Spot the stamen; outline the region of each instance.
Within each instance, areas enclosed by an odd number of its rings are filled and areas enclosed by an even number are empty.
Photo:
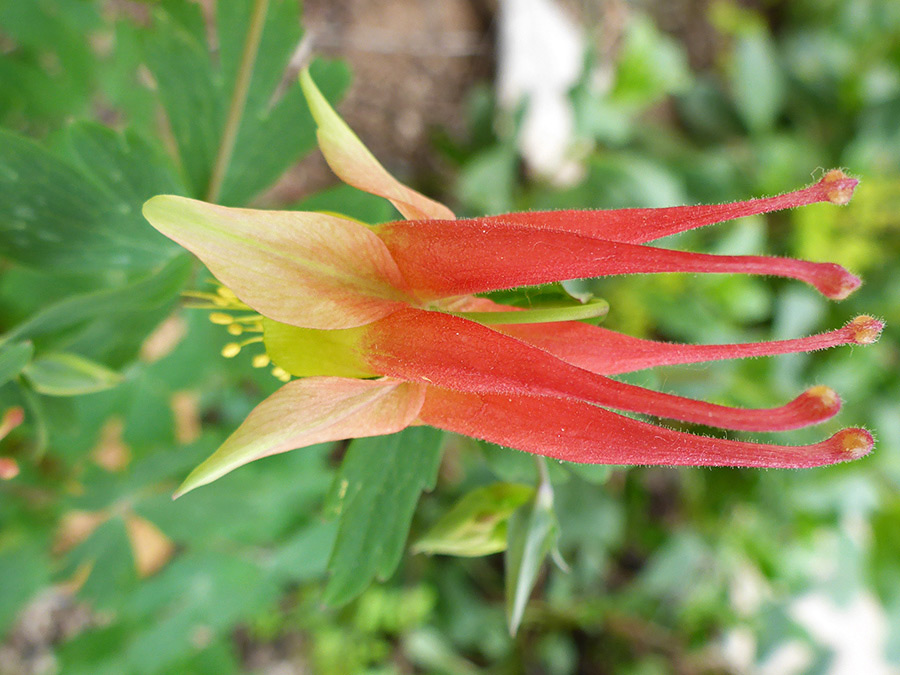
[[[264,368],[268,366],[270,362],[270,359],[268,355],[264,353],[253,356],[252,365],[255,368]]]
[[[221,351],[221,355],[226,358],[232,358],[240,353],[241,349],[249,344],[260,343],[264,340],[262,336],[256,336],[238,343],[229,343],[225,345]]]
[[[222,325],[228,325],[233,323],[234,319],[231,315],[220,312],[214,312],[209,315],[209,319],[213,324]]]
[[[272,369],[272,375],[278,379],[283,382],[288,382],[291,377],[289,373],[283,369],[277,366]]]
[[[244,331],[243,327],[236,323],[232,323],[227,326],[227,332],[233,336],[237,336],[241,335]]]
[[[238,303],[240,302],[235,294],[231,290],[224,286],[220,285],[217,289],[217,294],[224,299],[231,303]]]

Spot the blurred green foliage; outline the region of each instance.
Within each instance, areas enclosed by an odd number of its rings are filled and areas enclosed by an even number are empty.
[[[694,343],[781,339],[836,327],[856,314],[876,314],[889,322],[881,342],[868,348],[639,372],[628,381],[725,404],[775,406],[810,384],[828,383],[845,397],[844,413],[821,428],[772,435],[772,441],[809,442],[849,424],[869,426],[879,439],[874,455],[850,465],[802,472],[548,466],[554,509],[530,535],[522,529],[538,502],[499,503],[489,533],[516,531],[512,568],[535,532],[558,529],[558,551],[571,570],[530,566],[537,587],[514,640],[506,629],[503,556],[456,558],[408,553],[407,541],[478,530],[452,507],[502,481],[535,485],[540,479],[530,456],[418,428],[397,437],[315,448],[265,459],[172,503],[169,496],[185,473],[213,450],[278,382],[243,353],[228,362],[218,352],[231,338],[179,300],[183,289],[206,289],[207,272],[141,220],[140,203],[159,192],[207,197],[253,2],[219,3],[215,50],[198,4],[168,0],[108,12],[102,2],[0,0],[0,411],[20,404],[26,422],[3,441],[1,454],[16,459],[22,473],[0,485],[0,624],[15,647],[17,616],[50,588],[90,608],[86,627],[48,639],[62,673],[225,673],[250,671],[265,650],[317,673],[713,673],[727,670],[726,645],[743,640],[741,669],[762,666],[791,640],[807,649],[807,672],[825,667],[842,653],[799,619],[800,600],[823,594],[839,618],[863,598],[887,636],[868,651],[897,667],[900,641],[900,393],[896,326],[900,325],[900,279],[893,272],[900,244],[900,4],[885,0],[745,4],[720,0],[707,7],[704,31],[717,44],[711,64],[692,65],[689,43],[664,32],[652,15],[630,10],[614,62],[586,61],[613,73],[607,82],[589,75],[571,92],[584,177],[563,190],[527,177],[515,149],[515,129],[486,90],[472,93],[469,140],[436,143],[457,177],[442,196],[466,214],[538,208],[653,206],[737,199],[800,187],[818,170],[840,165],[863,180],[849,207],[815,206],[677,236],[677,247],[720,253],[765,253],[839,262],[864,275],[867,284],[846,301],[833,305],[795,283],[739,277],[661,275],[587,282],[570,287],[610,300],[607,326],[636,335]],[[302,33],[295,2],[272,1],[235,146],[222,183],[221,202],[247,205],[314,145],[314,129],[296,85],[280,88],[286,65]],[[384,202],[338,186],[296,206],[339,211],[373,223],[394,217]],[[317,83],[334,99],[349,81],[343,65],[315,63]],[[551,542],[531,540],[542,560]]]

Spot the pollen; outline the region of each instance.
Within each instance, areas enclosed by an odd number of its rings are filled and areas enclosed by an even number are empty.
[[[244,328],[240,324],[236,323],[232,323],[227,326],[227,331],[230,335],[237,336],[241,335],[244,331]]]
[[[848,325],[851,331],[853,343],[863,345],[872,344],[878,340],[884,327],[884,323],[868,315],[861,315],[852,320]]]
[[[252,366],[255,368],[264,368],[268,366],[270,362],[270,357],[264,353],[255,355],[252,360]]]
[[[240,353],[241,349],[241,345],[237,343],[228,343],[223,347],[221,351],[221,355],[226,358],[232,358],[236,356]]]
[[[213,324],[220,325],[227,325],[232,324],[234,320],[232,316],[228,314],[221,312],[213,312],[209,315],[209,319]]]
[[[219,286],[217,290],[217,294],[224,300],[232,305],[237,304],[242,304],[237,297],[231,290],[224,286]]]
[[[283,382],[288,382],[290,379],[290,374],[286,371],[280,367],[277,366],[272,369],[272,375],[278,379]]]

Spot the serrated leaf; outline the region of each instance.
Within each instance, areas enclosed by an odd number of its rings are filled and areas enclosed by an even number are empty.
[[[334,606],[349,602],[366,588],[374,578],[385,580],[393,573],[400,561],[415,507],[421,492],[434,487],[441,458],[442,432],[428,427],[413,427],[391,436],[357,439],[351,443],[336,480],[339,515],[339,529],[328,567],[331,575],[324,593],[324,602]]]
[[[0,236],[4,241],[3,256],[19,263],[47,270],[65,269],[71,272],[96,272],[111,268],[134,270],[150,268],[170,258],[174,249],[173,244],[146,224],[140,216],[139,203],[127,204],[105,187],[85,177],[81,171],[30,140],[11,132],[0,130],[0,218]],[[145,161],[145,157],[131,156],[131,161]]]
[[[33,388],[39,393],[54,396],[73,396],[102,391],[116,386],[123,380],[122,376],[102,365],[75,354],[67,353],[48,353],[40,356],[29,363],[23,373]]]
[[[32,357],[34,349],[31,343],[25,342],[7,344],[5,343],[0,343],[0,387],[4,384],[20,373],[26,366]]]
[[[511,483],[495,483],[475,490],[462,497],[411,549],[416,553],[441,554],[470,557],[487,555],[505,550],[507,545],[507,524],[511,515],[534,495],[534,487]]]
[[[515,635],[521,622],[524,611],[544,561],[553,547],[558,531],[549,486],[541,486],[532,501],[520,507],[509,520],[505,561],[505,579],[507,620],[510,634]]]

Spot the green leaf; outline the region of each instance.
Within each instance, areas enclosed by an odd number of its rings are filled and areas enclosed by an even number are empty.
[[[82,597],[88,598],[100,609],[117,607],[123,597],[128,597],[133,590],[137,579],[134,563],[124,521],[121,517],[115,516],[103,522],[81,543],[66,555],[65,573],[72,576],[80,568],[88,567],[90,574],[80,590]]]
[[[143,35],[143,51],[146,62],[157,84],[157,90],[178,148],[178,155],[190,195],[198,197],[204,196],[209,183],[219,137],[224,123],[225,106],[216,86],[220,79],[213,73],[205,45],[166,12],[160,11],[155,15],[153,29]],[[194,6],[189,10],[200,16],[200,6]]]
[[[426,427],[413,427],[393,435],[352,441],[335,482],[339,513],[339,529],[329,564],[331,575],[324,593],[324,602],[334,606],[348,602],[362,592],[374,578],[387,579],[399,564],[415,507],[421,492],[434,487],[441,458],[442,432]]]
[[[88,176],[107,189],[114,198],[113,209],[119,212],[131,212],[142,228],[146,226],[140,214],[140,205],[152,196],[163,193],[170,194],[184,194],[185,188],[178,180],[168,159],[136,132],[128,131],[121,133],[94,122],[80,122],[73,125],[67,130],[66,147],[75,164]]]
[[[254,4],[252,0],[236,0],[217,6],[216,23],[219,52],[215,64],[206,43],[203,20],[199,8],[167,3],[167,11],[157,10],[153,28],[145,33],[142,47],[146,62],[156,81],[158,94],[168,117],[189,192],[194,197],[207,198],[214,168],[219,153],[229,107],[235,87]],[[218,202],[230,205],[244,204],[275,181],[301,154],[311,149],[315,142],[315,128],[296,83],[292,81],[286,91],[280,89],[285,70],[302,34],[297,3],[290,0],[272,0],[269,5],[230,161],[226,170]],[[322,65],[317,70],[317,77],[327,95],[333,99],[350,81],[346,68],[340,65]]]
[[[34,350],[31,343],[25,342],[8,344],[0,343],[0,387],[20,373],[26,366],[31,359]]]
[[[520,507],[509,519],[505,565],[506,610],[510,635],[515,635],[521,622],[524,611],[540,570],[546,557],[553,547],[558,531],[549,484],[542,482],[532,501]]]
[[[96,272],[111,268],[131,270],[149,268],[171,257],[175,248],[172,243],[148,226],[140,215],[139,203],[124,201],[106,187],[87,178],[75,167],[60,159],[32,141],[11,132],[0,130],[0,191],[5,197],[0,203],[0,237],[5,241],[3,256],[20,263],[50,271],[64,269],[70,272]],[[128,161],[140,163],[147,161],[147,156],[128,154]]]
[[[0,339],[0,343],[11,340],[37,337],[73,326],[83,321],[105,315],[136,311],[144,312],[155,309],[174,299],[183,287],[189,275],[192,261],[188,256],[182,255],[173,259],[161,268],[138,280],[115,288],[105,289],[73,296],[60,301],[43,309],[15,327]]]
[[[468,204],[471,209],[486,214],[498,214],[512,210],[514,189],[516,180],[517,158],[515,148],[507,146],[497,146],[477,154],[466,163],[460,176],[456,191],[461,201]]]
[[[775,57],[777,50],[768,34],[760,29],[739,37],[736,43],[730,75],[732,89],[738,113],[750,131],[755,132],[766,131],[772,127],[784,104],[786,89],[780,66]]]
[[[397,219],[397,213],[391,204],[381,197],[364,192],[345,184],[340,184],[308,196],[288,208],[293,210],[312,211],[341,214],[345,217],[368,223],[381,223]]]
[[[475,490],[462,497],[411,549],[416,553],[441,554],[460,556],[481,556],[504,551],[507,545],[507,523],[512,513],[534,496],[534,488],[525,485],[509,483],[495,483]]]
[[[22,372],[35,390],[42,394],[54,396],[72,396],[102,391],[117,386],[123,379],[121,375],[97,363],[75,354],[65,353],[52,353],[42,355],[31,362]]]
[[[38,2],[22,2],[7,0],[0,3],[0,21],[6,45],[0,64],[0,80],[3,84],[3,95],[0,99],[0,116],[5,124],[40,132],[52,125],[58,125],[68,117],[87,112],[92,93],[97,58],[91,41],[84,38],[97,32],[102,21],[98,5],[85,2],[72,3],[67,0],[42,0]]]
[[[658,29],[651,18],[636,12],[627,23],[615,73],[616,79],[611,95],[613,101],[635,106],[649,105],[667,94],[684,90],[689,83],[691,74],[683,46]]]
[[[0,578],[7,580],[0,595],[0,634],[6,635],[8,627],[15,619],[26,602],[50,581],[50,562],[48,553],[41,545],[40,539],[32,534],[32,538],[22,545],[12,547],[6,546],[0,552]],[[8,536],[12,533],[8,531],[4,533]]]

